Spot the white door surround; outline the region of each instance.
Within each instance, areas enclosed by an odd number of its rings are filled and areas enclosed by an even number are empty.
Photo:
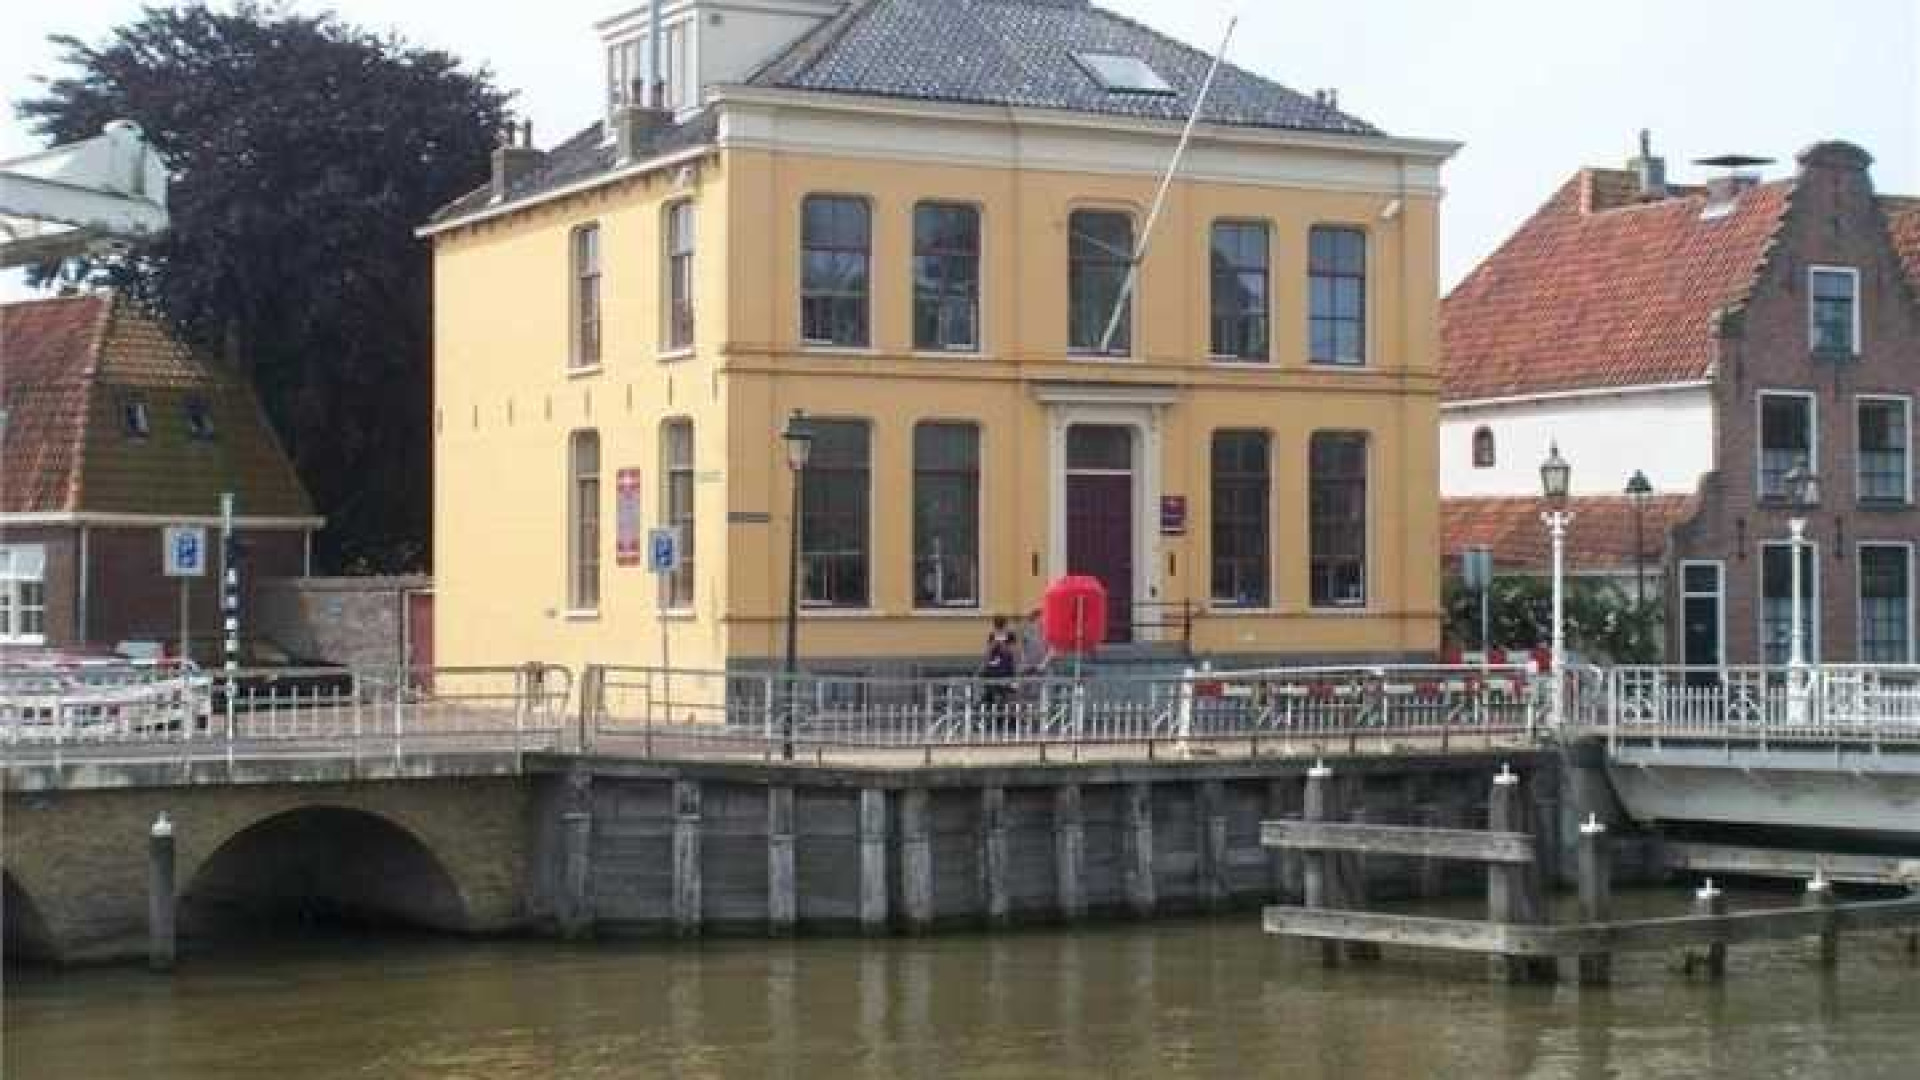
[[[1131,431],[1132,471],[1135,519],[1132,546],[1135,602],[1155,603],[1161,599],[1160,579],[1159,508],[1162,489],[1162,414],[1172,399],[1131,402],[1071,400],[1049,394],[1041,397],[1048,406],[1049,449],[1048,580],[1058,579],[1067,570],[1067,434],[1075,424],[1121,427]]]

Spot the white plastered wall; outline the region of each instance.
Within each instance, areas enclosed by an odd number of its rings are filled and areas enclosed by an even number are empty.
[[[1540,488],[1539,468],[1554,442],[1572,467],[1572,488],[1575,495],[1621,494],[1634,470],[1644,470],[1657,494],[1692,494],[1714,462],[1714,421],[1709,388],[1703,384],[1621,392],[1449,404],[1442,408],[1440,459],[1442,494],[1447,497],[1538,495]],[[1488,469],[1473,466],[1474,432],[1484,426],[1493,431],[1496,463]]]

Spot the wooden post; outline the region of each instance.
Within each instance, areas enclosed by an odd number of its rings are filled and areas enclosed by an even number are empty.
[[[1226,905],[1230,895],[1227,872],[1228,838],[1224,784],[1220,780],[1202,781],[1198,789],[1197,815],[1200,844],[1199,855],[1200,893],[1204,906],[1211,911],[1218,911]]]
[[[794,932],[797,919],[796,850],[795,845],[796,820],[796,797],[793,787],[782,785],[768,788],[768,929],[771,936],[787,936]]]
[[[1727,910],[1724,892],[1714,885],[1710,877],[1695,894],[1692,913],[1703,918],[1717,918],[1725,915]],[[1724,943],[1716,942],[1706,946],[1704,957],[1705,970],[1709,979],[1718,980],[1725,976],[1727,948]]]
[[[992,927],[1004,927],[1010,920],[1010,900],[1008,874],[1008,854],[1005,821],[1005,789],[995,786],[981,788],[979,866],[982,901],[987,924]]]
[[[1286,903],[1301,896],[1301,862],[1295,853],[1279,848],[1268,848],[1267,857],[1272,899],[1276,903]],[[1279,820],[1286,815],[1291,780],[1277,778],[1269,781],[1266,804],[1266,820]]]
[[[884,934],[888,924],[888,853],[889,827],[886,790],[881,789],[862,789],[859,794],[858,813],[860,882],[859,917],[863,934]]]
[[[1827,909],[1828,914],[1824,927],[1818,934],[1818,963],[1824,968],[1834,968],[1838,963],[1838,935],[1834,922],[1832,909],[1836,906],[1836,898],[1832,883],[1816,868],[1816,875],[1806,885],[1806,900],[1807,906]]]
[[[1611,848],[1606,826],[1591,815],[1588,821],[1580,826],[1578,850],[1578,886],[1581,918],[1584,923],[1595,925],[1607,922],[1611,916]],[[1611,981],[1611,955],[1605,951],[1580,955],[1578,960],[1579,980],[1584,985],[1605,985]]]
[[[701,812],[702,792],[700,782],[680,780],[673,783],[674,817],[672,839],[672,913],[675,933],[683,938],[700,934],[702,917]]]
[[[1331,864],[1336,870],[1335,876],[1339,883],[1336,891],[1341,898],[1342,906],[1353,911],[1367,911],[1369,891],[1367,856],[1357,851],[1332,857]],[[1376,942],[1352,941],[1347,944],[1347,955],[1354,963],[1374,963],[1381,959],[1381,950]],[[1354,805],[1347,815],[1349,822],[1365,825],[1371,821],[1371,811],[1364,805]],[[1357,777],[1351,787],[1359,787]]]
[[[1124,834],[1125,858],[1123,873],[1126,896],[1131,910],[1137,917],[1146,918],[1153,916],[1156,906],[1155,857],[1151,785],[1144,782],[1128,784],[1124,794],[1125,809]]]
[[[1054,831],[1057,905],[1060,917],[1067,922],[1076,922],[1085,917],[1084,869],[1085,859],[1084,824],[1081,787],[1076,784],[1064,784],[1055,789],[1054,814]]]
[[[901,863],[901,895],[907,929],[917,933],[929,929],[933,922],[933,874],[929,791],[924,788],[909,788],[900,793]]]
[[[1488,915],[1491,922],[1521,925],[1541,923],[1544,904],[1539,889],[1540,879],[1536,868],[1493,864],[1488,867]],[[1531,832],[1519,776],[1504,764],[1493,783],[1489,804],[1489,829],[1498,832]],[[1508,982],[1551,981],[1556,977],[1557,966],[1552,958],[1502,956],[1498,962]]]
[[[1325,851],[1313,850],[1305,853],[1303,874],[1304,906],[1308,908],[1333,908],[1341,906],[1336,879],[1331,864],[1333,857]],[[1322,822],[1331,820],[1333,812],[1332,770],[1321,763],[1317,763],[1308,770],[1303,805],[1303,821]],[[1330,968],[1339,966],[1341,955],[1340,942],[1324,940],[1321,944],[1322,965]]]
[[[149,919],[149,970],[158,973],[171,973],[176,964],[176,869],[174,827],[167,813],[162,810],[150,827],[148,851]]]

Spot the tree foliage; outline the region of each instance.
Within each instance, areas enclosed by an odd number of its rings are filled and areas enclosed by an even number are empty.
[[[468,69],[455,57],[319,16],[245,3],[225,12],[197,6],[149,8],[98,45],[57,36],[67,73],[44,81],[45,94],[17,106],[23,120],[54,142],[89,137],[117,117],[140,123],[173,172],[170,231],[147,247],[85,263],[83,273],[150,304],[185,337],[244,368],[329,526],[321,539],[321,559],[330,569],[400,570],[424,565],[431,503],[430,259],[412,231],[439,207],[482,183],[509,101],[485,69]]]
[[[1589,660],[1622,663],[1655,663],[1662,653],[1663,622],[1656,602],[1637,609],[1624,590],[1612,581],[1583,578],[1568,579],[1564,610],[1569,648]],[[1527,649],[1549,643],[1551,623],[1551,585],[1548,579],[1532,576],[1505,576],[1494,579],[1490,599],[1491,636],[1496,649]],[[1448,580],[1445,591],[1446,637],[1451,643],[1478,648],[1481,641],[1479,593],[1466,589],[1457,578]]]

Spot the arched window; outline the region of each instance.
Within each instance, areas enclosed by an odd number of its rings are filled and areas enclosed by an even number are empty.
[[[1496,450],[1494,434],[1489,427],[1483,426],[1476,429],[1473,434],[1472,451],[1473,467],[1478,468],[1493,468],[1496,463]]]

